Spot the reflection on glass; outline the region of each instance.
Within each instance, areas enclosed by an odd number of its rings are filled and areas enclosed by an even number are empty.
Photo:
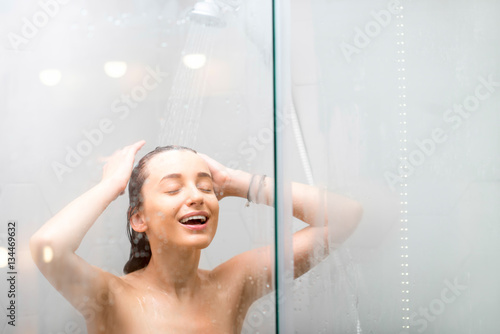
[[[39,74],[39,78],[42,83],[43,84],[47,86],[56,86],[61,81],[62,75],[59,69],[46,69],[46,70],[42,70]]]
[[[52,248],[53,247],[48,246],[44,246],[46,247],[43,247],[43,260],[45,263],[49,263],[52,261],[54,254]]]
[[[206,62],[206,56],[203,54],[188,54],[183,57],[183,62],[185,66],[191,69],[198,69],[204,66]]]
[[[109,61],[104,64],[104,70],[107,75],[112,78],[119,78],[125,75],[125,74],[127,70],[127,63],[122,61]]]

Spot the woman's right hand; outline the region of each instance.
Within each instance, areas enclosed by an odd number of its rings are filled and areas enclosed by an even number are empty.
[[[104,159],[106,163],[103,168],[103,174],[101,182],[103,183],[107,183],[115,189],[117,196],[123,194],[126,188],[132,172],[136,153],[144,146],[145,142],[146,141],[142,140],[125,147],[117,151],[110,156]]]

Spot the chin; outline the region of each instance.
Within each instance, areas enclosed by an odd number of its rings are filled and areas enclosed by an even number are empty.
[[[209,243],[201,245],[199,248],[200,249],[204,249],[208,247],[211,243],[210,241]]]
[[[208,236],[200,236],[200,238],[197,238],[196,236],[193,238],[188,238],[192,240],[187,240],[185,244],[188,247],[193,247],[199,249],[204,249],[208,247],[211,243],[213,238],[211,238]]]

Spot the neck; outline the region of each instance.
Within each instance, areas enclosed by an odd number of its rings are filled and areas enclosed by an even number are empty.
[[[193,295],[199,285],[198,267],[200,258],[201,250],[193,248],[167,247],[156,248],[152,246],[152,256],[150,261],[145,269],[144,274],[150,283],[156,288],[172,296],[177,296],[177,298],[188,298]]]

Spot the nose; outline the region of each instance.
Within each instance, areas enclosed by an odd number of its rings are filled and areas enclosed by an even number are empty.
[[[187,199],[187,204],[190,205],[199,204],[203,204],[204,200],[204,198],[202,192],[194,185],[189,188],[188,198]]]

